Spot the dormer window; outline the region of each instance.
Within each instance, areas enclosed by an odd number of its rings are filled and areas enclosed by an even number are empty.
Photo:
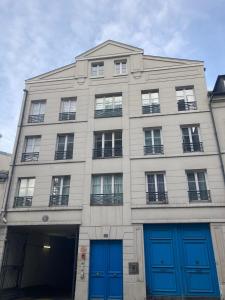
[[[127,74],[127,60],[117,60],[114,62],[115,66],[115,73],[116,75],[120,75]]]
[[[91,66],[91,76],[94,77],[104,76],[104,62],[95,62],[97,63],[92,63]]]

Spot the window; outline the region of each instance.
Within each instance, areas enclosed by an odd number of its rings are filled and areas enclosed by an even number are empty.
[[[151,90],[149,91],[142,91],[142,113],[145,114],[160,113],[159,95],[159,90]]]
[[[194,88],[193,86],[191,87],[180,87],[176,88],[176,95],[178,107],[178,111],[196,110],[197,108],[197,104],[195,98],[194,92]]]
[[[120,75],[127,74],[127,60],[119,60],[114,62],[115,66],[115,73],[116,75]]]
[[[206,176],[206,171],[204,170],[199,170],[195,171],[193,170],[189,170],[191,171],[186,171],[188,183],[188,189],[189,200],[192,201],[197,201],[202,200],[209,201],[210,199],[210,192],[211,191],[207,190]]]
[[[92,63],[91,66],[91,75],[92,77],[96,77],[103,76],[104,74],[104,62],[95,62],[97,63]]]
[[[70,184],[70,176],[54,176],[52,179],[52,186],[50,198],[49,206],[57,206],[68,205],[69,196]]]
[[[182,132],[183,144],[183,151],[186,152],[190,152],[203,151],[203,144],[204,143],[200,142],[199,130],[199,126],[195,125],[191,125],[193,126],[182,126],[181,128]]]
[[[122,94],[117,94],[115,95],[109,95],[97,96],[96,98],[95,117],[95,118],[112,117],[122,116]]]
[[[76,97],[69,97],[67,98],[62,98],[61,101],[61,112],[59,114],[59,120],[62,121],[71,120],[75,120],[76,116]]]
[[[35,178],[31,177],[33,178],[19,178],[18,182],[18,186],[17,195],[15,198],[14,205],[14,207],[19,207],[30,206],[32,205],[32,201],[34,190],[35,182]]]
[[[22,153],[22,157],[21,161],[23,162],[28,161],[37,161],[39,157],[39,153],[40,147],[41,136],[27,136],[26,138],[25,136],[24,152]]]
[[[94,135],[94,141],[93,158],[98,158],[117,157],[121,157],[122,155],[122,132],[123,131],[120,130],[113,132],[96,132]]]
[[[158,172],[156,173],[148,173],[147,176],[147,202],[148,204],[155,203],[167,203],[168,198],[167,195],[165,179],[165,173]]]
[[[28,123],[37,123],[42,122],[44,121],[44,117],[45,111],[46,100],[34,100],[36,101],[32,101],[31,104],[30,113],[28,119]]]
[[[93,175],[92,178],[92,188],[91,201],[91,205],[122,205],[123,201],[123,189],[122,178],[122,174],[107,174],[105,175]]]
[[[57,142],[55,156],[55,160],[59,160],[72,159],[73,157],[73,152],[74,134],[72,133],[68,134],[58,134],[57,138]]]
[[[163,147],[161,139],[161,129],[159,128],[153,128],[151,129],[146,129],[144,130],[145,136],[145,140],[144,153],[145,155],[150,154],[163,154]]]

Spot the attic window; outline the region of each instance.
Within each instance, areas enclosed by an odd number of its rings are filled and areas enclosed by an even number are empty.
[[[104,62],[95,62],[97,63],[92,63],[91,66],[91,76],[94,77],[103,76],[104,74]]]
[[[118,60],[114,61],[115,67],[115,74],[118,75],[127,74],[127,60],[125,59],[121,60]]]

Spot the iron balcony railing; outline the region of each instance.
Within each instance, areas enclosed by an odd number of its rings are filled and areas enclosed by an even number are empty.
[[[34,197],[30,196],[26,196],[20,197],[22,196],[17,196],[16,198],[15,196],[14,203],[14,207],[30,207],[32,204],[32,198]]]
[[[49,207],[50,206],[67,206],[68,204],[69,199],[69,195],[50,195]]]
[[[107,158],[122,157],[122,147],[118,147],[114,148],[97,148],[93,149],[93,159],[103,158]]]
[[[73,157],[73,151],[56,151],[55,154],[55,160],[61,160],[72,159]]]
[[[116,193],[112,194],[91,194],[91,205],[96,206],[116,206],[123,205],[123,194],[121,193]]]
[[[152,154],[163,154],[164,152],[164,146],[162,145],[151,145],[149,146],[144,146],[144,153],[145,155]]]
[[[181,144],[183,145],[183,151],[186,152],[201,152],[205,151],[203,149],[203,143],[201,142],[197,143],[185,143]]]
[[[29,115],[28,118],[28,123],[37,123],[44,122],[44,114],[39,114],[37,115]]]
[[[147,114],[160,113],[160,104],[154,104],[150,105],[146,105],[142,106],[142,112],[143,114]]]
[[[195,110],[197,109],[197,102],[195,101],[186,101],[183,99],[179,100],[177,103],[178,107],[178,111],[182,111]]]
[[[211,201],[211,197],[210,190],[200,190],[198,191],[194,190],[196,191],[192,190],[194,191],[188,191],[189,200],[192,201]]]
[[[164,204],[168,203],[168,192],[147,192],[146,194],[147,204],[162,204],[160,203]]]
[[[23,162],[34,161],[38,161],[39,156],[39,152],[24,152],[26,153],[22,153],[22,156],[21,161]]]
[[[59,121],[74,120],[75,120],[76,116],[76,112],[61,112],[63,113],[59,113]]]
[[[114,117],[118,117],[122,116],[122,108],[112,108],[114,109],[109,109],[95,110],[95,118],[103,118]]]

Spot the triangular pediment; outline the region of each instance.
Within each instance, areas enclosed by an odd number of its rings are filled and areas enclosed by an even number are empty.
[[[148,55],[144,55],[143,59],[144,63],[144,69],[149,69],[173,67],[177,67],[187,65],[199,63],[203,63],[202,61],[185,59],[172,58],[166,57],[161,57]]]
[[[91,59],[103,57],[107,57],[120,56],[134,54],[139,53],[143,53],[143,49],[142,49],[125,44],[118,42],[110,40],[107,41],[83,53],[76,57],[76,60],[89,59]]]

